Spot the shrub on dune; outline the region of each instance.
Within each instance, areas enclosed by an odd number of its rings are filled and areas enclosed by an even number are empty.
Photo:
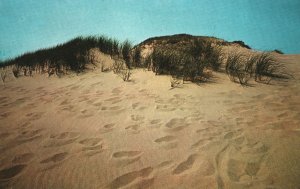
[[[280,54],[284,54],[284,52],[280,50],[276,49],[275,48],[274,52]]]
[[[266,83],[269,83],[272,79],[276,78],[285,79],[292,77],[291,75],[287,73],[286,68],[283,64],[279,62],[269,53],[262,53],[259,55],[257,55],[256,60],[254,73],[255,75],[255,81]]]
[[[123,58],[125,62],[127,67],[130,69],[131,67],[131,57],[130,53],[132,52],[130,52],[132,48],[132,43],[130,41],[126,40],[125,40],[122,45],[122,51],[121,49],[122,54],[122,58]]]
[[[218,71],[219,71],[222,64],[224,60],[224,56],[222,50],[223,49],[219,46],[212,47],[209,52],[211,52],[208,55],[209,67],[213,69],[211,70]]]
[[[229,56],[228,56],[225,68],[226,72],[230,79],[231,80],[235,82],[238,82],[242,85],[247,85],[250,77],[246,71],[244,62],[245,58],[245,57],[243,54],[239,53],[232,53],[234,54],[229,54]]]
[[[260,82],[268,84],[271,80],[275,78],[284,79],[288,79],[292,77],[287,71],[284,65],[276,60],[270,53],[251,54],[247,58],[247,56],[240,53],[233,53],[229,55],[226,63],[226,67],[225,69],[227,74],[232,81],[238,82],[242,85],[247,85],[250,78],[254,78],[256,82]]]
[[[119,57],[122,54],[128,65],[130,64],[130,52],[132,45],[127,40],[121,45],[117,39],[111,38],[102,35],[100,36],[94,36],[84,37],[80,36],[73,39],[63,44],[60,44],[50,48],[38,50],[38,51],[26,53],[15,58],[4,61],[0,66],[3,67],[14,65],[18,68],[15,71],[15,76],[20,76],[16,71],[25,70],[25,69],[42,73],[53,72],[58,75],[62,75],[62,73],[67,73],[67,69],[73,71],[77,73],[82,72],[86,68],[86,64],[95,64],[94,59],[89,52],[90,49],[97,48],[104,53],[108,54],[112,57],[117,56]]]

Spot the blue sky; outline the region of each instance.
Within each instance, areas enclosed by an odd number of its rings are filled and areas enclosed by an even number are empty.
[[[149,37],[181,33],[214,36],[228,40],[242,40],[255,49],[264,50],[280,49],[287,53],[300,53],[300,0],[295,0],[0,0],[0,59],[4,59],[41,48],[49,47],[66,41],[79,35],[98,35],[103,34],[123,40],[128,39],[135,43],[141,42]]]

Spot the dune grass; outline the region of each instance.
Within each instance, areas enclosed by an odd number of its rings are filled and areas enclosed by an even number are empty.
[[[288,79],[292,77],[292,75],[288,73],[287,69],[286,69],[285,65],[277,61],[271,53],[267,53],[263,52],[258,54],[252,54],[247,56],[243,54],[239,53],[235,53],[229,54],[226,64],[226,68],[225,69],[227,74],[232,81],[238,82],[242,85],[248,85],[248,81],[252,78],[257,82],[266,83],[264,84],[269,84],[271,80],[276,79]]]
[[[58,45],[54,47],[43,49],[33,52],[26,53],[15,58],[4,61],[0,66],[3,67],[14,66],[14,75],[19,76],[21,71],[25,69],[29,71],[33,71],[41,73],[49,72],[48,73],[53,72],[57,74],[64,74],[68,69],[77,73],[82,72],[85,68],[86,64],[93,63],[89,55],[89,50],[93,48],[98,48],[102,53],[108,54],[112,57],[124,58],[129,66],[129,61],[131,45],[129,41],[125,41],[122,43],[116,39],[107,37],[102,35],[103,36],[77,37],[63,44]]]
[[[149,63],[154,64],[152,65],[153,71],[157,74],[170,74],[174,78],[171,82],[171,86],[175,86],[178,82],[178,78],[182,78],[184,82],[185,81],[200,82],[207,81],[211,75],[204,74],[204,69],[211,69],[215,71],[219,70],[222,64],[223,58],[223,54],[220,46],[214,46],[208,42],[199,40],[195,40],[191,45],[186,48],[173,48],[172,46],[168,48],[167,47],[161,48],[155,48],[151,56],[151,61],[149,57],[146,59],[149,67]]]
[[[255,81],[259,82],[268,83],[266,84],[270,83],[271,80],[275,78],[282,79],[288,79],[292,77],[292,75],[288,73],[286,68],[285,65],[277,61],[272,54],[268,53],[260,53],[262,54],[256,56],[256,60],[255,69],[254,74],[255,72]]]
[[[249,69],[250,65],[246,66],[248,65],[244,63],[245,57],[243,54],[239,53],[238,53],[229,54],[226,64],[225,69],[225,70],[231,81],[237,82],[241,84],[242,85],[247,85],[249,80],[249,73],[245,70]]]

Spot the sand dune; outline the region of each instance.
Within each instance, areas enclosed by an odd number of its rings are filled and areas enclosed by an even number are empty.
[[[200,85],[184,84],[182,88],[170,89],[170,76],[158,76],[142,69],[133,71],[132,81],[126,82],[111,72],[101,74],[100,70],[77,76],[67,76],[62,79],[40,75],[12,80],[1,86],[0,101],[0,188],[7,188],[300,188],[300,182],[300,59],[300,55],[277,55],[293,73],[295,79],[270,85],[255,83],[253,87],[243,87],[230,81],[225,74],[217,73],[214,83]]]

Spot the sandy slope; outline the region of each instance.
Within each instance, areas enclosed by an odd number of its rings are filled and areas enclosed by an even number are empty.
[[[67,76],[62,79],[37,75],[32,78],[27,77],[8,82],[0,87],[0,188],[151,188],[300,188],[300,55],[279,56],[278,57],[294,72],[295,79],[285,83],[281,82],[274,85],[265,85],[255,83],[253,87],[243,87],[230,81],[225,74],[217,74],[213,83],[200,85],[186,84],[182,88],[170,89],[170,78],[166,76],[155,76],[151,71],[135,70],[131,82],[124,82],[117,76],[112,73],[91,72],[80,76]]]

